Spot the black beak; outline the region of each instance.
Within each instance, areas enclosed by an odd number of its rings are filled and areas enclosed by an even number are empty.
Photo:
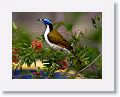
[[[38,19],[35,21],[42,21],[42,19]]]

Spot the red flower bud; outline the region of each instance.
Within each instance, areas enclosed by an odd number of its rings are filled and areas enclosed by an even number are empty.
[[[60,61],[57,63],[61,65],[62,66],[58,68],[62,70],[63,70],[67,68],[68,66],[67,62],[64,60]]]
[[[12,62],[16,64],[19,62],[18,51],[19,51],[18,48],[12,48]]]
[[[42,43],[41,42],[37,40],[33,40],[31,45],[33,49],[37,50],[37,51],[41,49],[42,47]]]

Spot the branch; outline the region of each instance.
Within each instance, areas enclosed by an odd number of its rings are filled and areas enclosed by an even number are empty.
[[[85,70],[93,64],[102,54],[100,53],[91,63],[79,71],[74,74],[75,77],[78,73],[80,73]]]

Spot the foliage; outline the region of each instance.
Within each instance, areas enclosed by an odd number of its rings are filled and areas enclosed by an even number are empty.
[[[93,27],[96,29],[92,30],[92,32],[90,36],[91,40],[98,43],[101,43],[102,39],[102,19],[101,18],[103,17],[97,16],[93,18],[91,18],[91,19],[93,26]]]
[[[47,45],[44,39],[43,34],[38,36],[35,41],[32,41],[31,35],[24,29],[22,28],[18,28],[16,24],[13,22],[12,30],[13,38],[12,42],[13,48],[19,49],[18,50],[17,55],[19,59],[18,65],[14,68],[13,69],[13,75],[18,68],[19,66],[22,71],[22,66],[23,64],[27,64],[27,66],[31,66],[32,63],[34,63],[36,67],[36,62],[36,61],[41,60],[44,66],[43,68],[38,68],[37,67],[36,72],[32,73],[31,72],[32,78],[44,78],[43,75],[42,77],[40,71],[44,72],[45,78],[52,78],[50,79],[55,78],[55,73],[61,69],[61,70],[65,69],[65,71],[61,73],[61,76],[63,76],[67,78],[75,78],[79,75],[77,73],[82,69],[86,67],[89,64],[94,61],[94,60],[100,53],[99,49],[94,47],[89,47],[85,45],[81,44],[81,40],[84,39],[84,38],[89,40],[87,36],[83,32],[79,31],[77,31],[73,32],[72,30],[74,23],[70,23],[62,21],[60,22],[54,24],[55,28],[56,29],[57,29],[62,25],[65,27],[68,32],[67,35],[68,33],[71,37],[72,38],[68,41],[71,43],[77,57],[76,59],[72,53],[68,53],[65,51],[61,51],[52,49],[52,48]],[[94,63],[97,67],[95,71],[93,70],[84,70],[84,72],[79,73],[81,74],[86,78],[102,78],[102,65],[101,55]],[[92,33],[91,38],[91,39],[97,41],[96,33],[99,35],[98,33],[102,33],[100,32],[102,31],[100,25],[102,23],[98,23],[96,24],[97,21],[100,21],[100,18],[96,17],[95,19],[91,18],[94,27],[96,28],[94,36]],[[71,70],[75,71],[75,74],[77,75],[73,75],[69,74],[69,71]],[[78,57],[82,62],[82,64],[80,64],[77,59]],[[67,62],[65,61],[63,62],[66,58]],[[15,63],[13,60],[13,64]],[[96,20],[97,19],[99,20]]]

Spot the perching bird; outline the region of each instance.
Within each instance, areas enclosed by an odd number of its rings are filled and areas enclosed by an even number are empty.
[[[45,41],[48,43],[46,44],[48,44],[54,49],[66,50],[66,51],[70,53],[70,52],[73,53],[73,54],[78,60],[80,64],[82,63],[80,59],[79,60],[74,52],[73,48],[62,35],[58,32],[56,32],[58,31],[53,29],[52,21],[49,19],[37,19],[37,21],[41,21],[46,27],[44,34]]]

